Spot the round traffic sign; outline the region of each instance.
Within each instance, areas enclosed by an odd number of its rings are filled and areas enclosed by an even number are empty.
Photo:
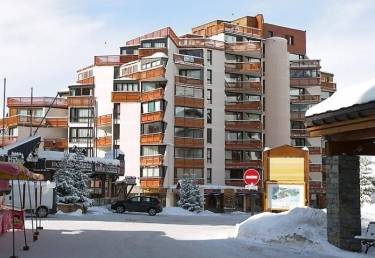
[[[255,169],[248,169],[244,172],[243,179],[246,185],[257,185],[260,179],[260,175],[258,171]]]

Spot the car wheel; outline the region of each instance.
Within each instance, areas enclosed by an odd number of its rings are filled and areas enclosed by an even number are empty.
[[[48,213],[48,209],[45,207],[38,207],[36,212],[36,216],[40,218],[44,218],[47,217]]]
[[[150,216],[154,216],[158,213],[157,212],[155,208],[150,208],[148,212],[148,213]]]
[[[125,211],[125,207],[123,205],[119,205],[119,207],[118,205],[116,209],[117,213],[124,213]]]

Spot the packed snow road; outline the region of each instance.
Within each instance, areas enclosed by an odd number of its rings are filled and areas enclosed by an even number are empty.
[[[247,219],[248,215],[244,214],[228,215],[205,214],[196,216],[161,214],[153,217],[143,214],[132,213],[116,214],[105,211],[95,210],[86,215],[72,215],[58,214],[43,221],[44,230],[42,230],[38,241],[30,244],[30,252],[22,251],[22,233],[18,231],[16,235],[17,243],[17,254],[19,258],[128,258],[167,258],[171,257],[186,258],[197,258],[204,257],[215,258],[250,257],[263,258],[286,257],[290,258],[299,257],[309,257],[314,258],[318,257],[329,258],[334,257],[305,251],[300,251],[289,248],[284,248],[267,245],[244,242],[233,238],[235,230],[235,225]],[[0,258],[5,258],[11,256],[11,232],[0,237]],[[32,235],[29,230],[28,235]]]

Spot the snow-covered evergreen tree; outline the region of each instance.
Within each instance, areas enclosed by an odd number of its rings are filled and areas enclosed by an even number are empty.
[[[54,176],[54,182],[56,183],[57,201],[63,203],[90,202],[88,188],[87,184],[88,184],[89,175],[84,171],[82,167],[85,157],[82,150],[76,148],[73,153],[65,154],[64,159],[60,163],[58,168]]]
[[[367,203],[371,203],[372,201],[372,196],[375,192],[375,187],[374,183],[375,179],[374,174],[373,176],[371,166],[371,162],[368,157],[363,156],[361,157],[360,158],[360,198],[361,204]]]
[[[199,186],[197,185],[195,180],[185,178],[179,181],[180,189],[180,200],[178,201],[178,205],[182,208],[187,210],[190,211],[200,212],[202,209],[203,202],[202,201],[202,197],[199,191]]]

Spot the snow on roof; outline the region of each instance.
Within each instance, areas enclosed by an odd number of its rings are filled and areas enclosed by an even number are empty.
[[[94,157],[87,157],[86,156],[85,161],[98,163],[102,163],[107,165],[111,165],[118,166],[120,165],[120,161],[115,159],[110,159]]]
[[[369,102],[375,101],[375,79],[371,80],[359,85],[356,85],[345,88],[339,90],[327,99],[316,105],[312,107],[306,111],[306,117],[324,113],[331,111],[335,111],[355,105],[368,103]]]
[[[152,56],[148,56],[144,57],[144,59],[151,58],[149,59],[154,58],[168,58],[168,57],[165,53],[161,52],[157,52],[151,55]]]
[[[13,149],[20,146],[21,145],[33,140],[40,138],[40,136],[31,136],[22,139],[14,143],[8,145],[1,149],[0,150],[0,155],[7,155],[9,150]]]
[[[64,158],[65,152],[57,151],[39,151],[38,153],[38,157],[42,159],[44,158],[47,160],[61,160]],[[85,157],[85,161],[90,162],[98,163],[102,163],[108,165],[113,165],[118,166],[120,165],[120,161],[115,159],[111,159],[94,157]]]

